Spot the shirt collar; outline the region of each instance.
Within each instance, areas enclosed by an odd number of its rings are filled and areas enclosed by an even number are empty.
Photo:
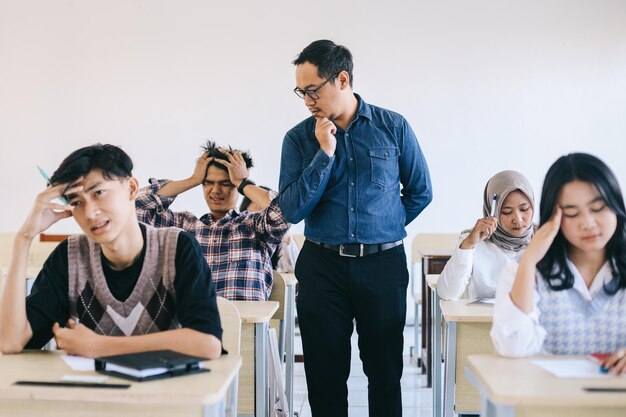
[[[590,287],[588,289],[581,274],[571,260],[567,259],[568,266],[574,277],[574,281],[573,288],[580,293],[583,298],[589,301],[603,289],[605,284],[611,281],[612,277],[612,272],[608,261],[605,262],[596,275],[593,280]]]
[[[228,221],[234,218],[235,217],[239,216],[240,212],[236,209],[230,209],[222,219],[218,220],[219,221],[224,220]],[[207,213],[201,217],[200,220],[201,221],[206,224],[209,224],[217,222],[211,217],[210,213]]]
[[[361,97],[361,96],[355,93],[354,94],[358,101],[358,105],[357,112],[355,118],[355,119],[362,116],[367,118],[372,121],[372,113],[371,106],[364,101]]]

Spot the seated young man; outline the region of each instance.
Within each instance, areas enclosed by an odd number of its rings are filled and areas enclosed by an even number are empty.
[[[257,186],[247,178],[253,163],[249,155],[240,151],[217,148],[215,143],[209,141],[204,147],[204,153],[198,158],[192,177],[177,181],[150,179],[151,185],[140,190],[136,203],[139,220],[157,227],[175,226],[194,234],[199,242],[211,271],[217,294],[231,300],[267,300],[271,291],[273,280],[271,256],[290,226],[280,211],[275,193]],[[169,207],[178,195],[199,185],[203,187],[204,197],[210,212],[199,218],[189,212],[172,212]],[[257,212],[237,212],[238,192],[247,197],[262,209]]]
[[[42,348],[53,336],[58,347],[70,354],[92,357],[165,349],[211,359],[220,357],[222,331],[211,274],[194,237],[175,228],[157,229],[138,222],[135,210],[138,182],[132,175],[132,161],[119,147],[98,144],[77,150],[65,159],[49,181],[53,184],[39,194],[27,219],[18,232],[14,243],[11,262],[0,299],[0,348],[3,353],[19,353],[25,348]],[[60,220],[73,216],[85,235],[73,236],[60,243],[44,264],[30,295],[26,298],[24,281],[29,249],[33,238]],[[69,201],[68,205],[57,204],[54,200],[63,196]]]

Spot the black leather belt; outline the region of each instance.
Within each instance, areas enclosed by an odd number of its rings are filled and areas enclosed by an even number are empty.
[[[401,245],[404,241],[400,240],[395,242],[380,244],[350,244],[336,245],[328,244],[312,240],[308,238],[306,240],[321,247],[337,252],[340,256],[349,257],[362,257],[381,252]]]

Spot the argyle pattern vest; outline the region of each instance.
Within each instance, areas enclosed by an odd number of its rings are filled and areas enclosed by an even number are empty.
[[[603,289],[594,295],[590,301],[584,299],[579,292],[573,289],[557,291],[551,290],[543,278],[538,277],[537,288],[540,298],[538,306],[540,312],[539,323],[547,332],[543,345],[543,349],[546,353],[555,354],[575,354],[608,353],[626,347],[626,292],[623,288],[614,295],[608,295]]]
[[[169,228],[157,229],[146,225],[146,244],[144,262],[137,282],[129,297],[123,302],[116,299],[111,293],[104,276],[100,245],[82,235],[70,237],[68,241],[69,287],[70,314],[96,333],[111,336],[119,336],[142,335],[180,327],[175,312],[175,291],[173,283],[175,276],[175,260],[178,236],[181,229]]]

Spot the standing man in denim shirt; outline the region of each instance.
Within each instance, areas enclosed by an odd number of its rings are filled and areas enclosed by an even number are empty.
[[[356,319],[360,354],[369,383],[369,416],[402,416],[400,381],[403,367],[403,330],[405,321],[408,272],[402,239],[406,237],[405,227],[432,201],[431,182],[426,162],[411,127],[400,114],[368,104],[352,90],[352,56],[348,49],[327,40],[318,40],[307,46],[293,62],[296,67],[296,95],[302,99],[312,115],[287,132],[283,143],[281,164],[279,204],[284,217],[293,224],[304,220],[306,241],[298,259],[295,272],[300,284],[297,308],[302,337],[309,398],[313,417],[348,417],[347,389],[351,354],[350,336]]]

